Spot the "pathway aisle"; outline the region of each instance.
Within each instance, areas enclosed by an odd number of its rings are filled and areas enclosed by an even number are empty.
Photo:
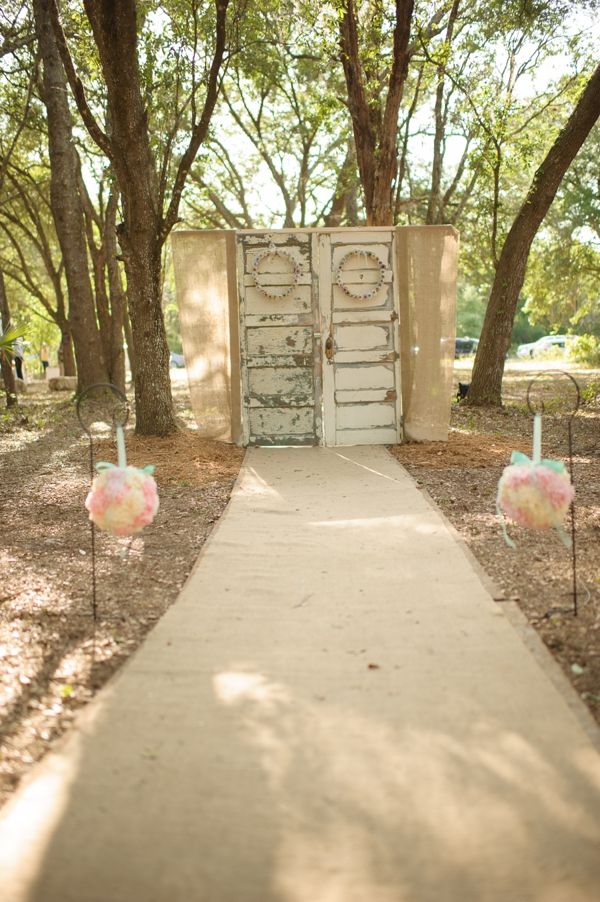
[[[563,699],[484,588],[457,542],[399,465],[380,447],[342,449],[258,449],[250,451],[231,504],[182,595],[136,655],[100,695],[60,753],[49,756],[0,818],[0,898],[5,902],[509,902],[596,902],[600,897],[600,758]]]

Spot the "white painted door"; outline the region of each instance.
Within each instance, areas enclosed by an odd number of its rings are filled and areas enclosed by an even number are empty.
[[[318,236],[319,266],[319,286],[323,356],[323,397],[324,443],[331,446],[394,443],[401,439],[401,404],[398,315],[394,287],[394,236],[392,231],[369,230],[364,232],[331,232]]]
[[[319,336],[315,329],[317,297],[314,288],[311,239],[310,233],[295,231],[276,231],[272,233],[238,233],[237,262],[240,300],[244,443],[260,445],[313,445],[322,443]]]

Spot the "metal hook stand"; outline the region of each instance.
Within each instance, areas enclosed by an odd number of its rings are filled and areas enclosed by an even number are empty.
[[[539,399],[537,407],[532,401],[531,394],[532,388],[537,379],[546,376],[550,373],[558,374],[569,379],[575,387],[575,404],[568,418],[568,442],[569,470],[571,482],[574,487],[573,448],[573,420],[580,406],[581,400],[581,394],[578,382],[570,373],[557,369],[536,374],[529,383],[526,397],[528,408],[532,415],[543,414],[545,408],[543,398]],[[577,571],[576,536],[575,501],[573,500],[570,505],[571,525],[572,586],[573,607],[572,611],[574,616],[578,616]]]
[[[97,383],[87,388],[77,397],[76,406],[77,416],[82,428],[89,438],[90,477],[93,482],[94,472],[93,426],[102,423],[109,425],[114,429],[119,425],[124,428],[128,420],[130,411],[126,395],[116,386],[110,383]],[[94,624],[97,620],[96,546],[95,537],[95,523],[90,518],[92,571],[92,612]]]

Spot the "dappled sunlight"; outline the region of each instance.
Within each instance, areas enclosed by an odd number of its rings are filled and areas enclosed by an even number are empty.
[[[238,486],[238,495],[245,496],[259,495],[265,498],[281,498],[280,493],[275,489],[264,479],[260,476],[255,468],[251,466],[246,466],[242,477]]]
[[[424,513],[412,515],[391,515],[382,517],[356,518],[349,518],[329,520],[310,521],[308,525],[318,527],[351,528],[379,528],[383,526],[391,528],[398,528],[410,531],[420,535],[437,536],[445,535],[446,531],[437,518],[430,523],[424,522]]]
[[[283,686],[269,682],[263,675],[241,671],[233,671],[219,674],[214,677],[213,682],[215,693],[218,699],[226,704],[233,704],[245,701],[255,702],[264,707],[272,706],[279,702],[289,702],[289,694]]]
[[[550,835],[563,838],[565,848],[589,842],[591,850],[600,840],[598,823],[574,796],[554,761],[539,751],[522,734],[503,728],[481,710],[463,734],[453,729],[432,729],[409,718],[393,728],[374,714],[359,713],[348,706],[307,699],[263,674],[246,669],[220,673],[214,679],[215,696],[227,706],[238,706],[247,741],[256,749],[273,797],[266,802],[280,813],[280,837],[274,860],[273,883],[285,902],[413,901],[418,871],[426,859],[434,886],[444,874],[465,887],[465,898],[473,899],[472,888],[489,880],[495,885],[527,861],[527,872],[540,881],[535,899],[567,899],[543,883]],[[563,751],[586,784],[600,780],[597,758]],[[409,844],[416,861],[405,860],[401,851]],[[578,898],[577,886],[568,884],[574,901]]]
[[[590,748],[582,748],[576,750],[574,754],[574,763],[576,767],[583,775],[596,789],[600,794],[600,768],[598,765],[598,756],[594,749]]]
[[[69,745],[68,755],[49,757],[34,780],[21,791],[15,803],[8,803],[0,815],[0,872],[3,890],[12,890],[9,899],[28,899],[28,893],[23,881],[23,873],[35,875],[41,871],[55,832],[60,824],[69,804],[72,786],[78,775],[81,758],[82,738],[75,736]],[[26,835],[28,842],[22,842]]]
[[[211,377],[212,373],[211,362],[203,357],[195,357],[193,363],[187,368],[187,372],[189,380],[194,381],[201,382]]]
[[[335,455],[347,462],[352,464],[357,467],[373,474],[383,479],[396,483],[402,482],[402,480],[391,476],[373,468],[367,466],[347,456],[338,451],[334,451]]]

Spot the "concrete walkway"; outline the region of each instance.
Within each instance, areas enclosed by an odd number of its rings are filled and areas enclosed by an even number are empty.
[[[383,448],[259,449],[250,451],[230,506],[182,595],[141,649],[93,703],[60,751],[47,758],[5,811],[0,823],[0,899],[4,902],[508,902],[597,902],[600,897],[600,757],[578,720],[486,589],[445,523]]]

